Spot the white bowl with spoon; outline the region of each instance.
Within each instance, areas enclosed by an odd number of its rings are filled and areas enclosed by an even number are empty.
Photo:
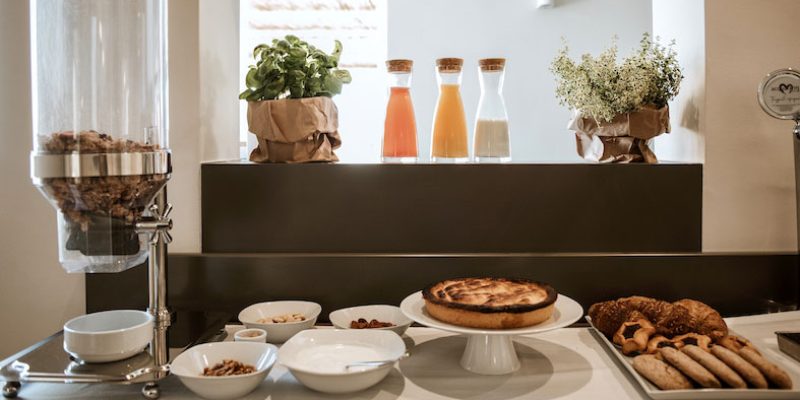
[[[384,330],[348,330],[320,329],[300,332],[284,344],[279,351],[279,360],[293,375],[302,384],[314,390],[327,393],[350,393],[366,389],[378,383],[388,375],[396,362],[407,355],[405,344],[401,338],[393,332]]]

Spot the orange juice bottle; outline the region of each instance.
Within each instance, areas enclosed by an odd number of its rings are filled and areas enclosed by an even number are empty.
[[[467,127],[463,103],[460,95],[461,73],[463,60],[459,58],[443,58],[437,60],[437,78],[440,90],[434,118],[431,153],[431,160],[435,163],[462,163],[468,161]]]
[[[382,151],[382,161],[388,163],[416,163],[418,156],[416,121],[410,92],[411,72],[413,64],[412,60],[388,60],[386,64],[390,79],[390,92],[385,121]]]

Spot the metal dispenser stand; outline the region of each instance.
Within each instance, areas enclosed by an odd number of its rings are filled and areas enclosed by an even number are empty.
[[[135,224],[137,232],[149,235],[148,279],[149,283],[149,311],[154,317],[154,334],[148,351],[121,361],[106,363],[85,363],[70,356],[63,348],[63,330],[1,362],[0,375],[4,381],[3,396],[7,398],[16,398],[23,383],[32,382],[67,383],[113,383],[124,384],[145,383],[141,393],[148,399],[156,399],[161,395],[157,382],[169,375],[169,349],[166,332],[171,324],[171,315],[167,308],[167,248],[172,239],[169,233],[173,224],[169,217],[172,207],[167,201],[167,193],[165,185],[157,194],[150,208],[150,215],[141,217]],[[164,174],[171,174],[170,153],[164,149],[153,153],[141,153],[133,156],[129,153],[80,155],[76,154],[56,155],[32,155],[32,173],[34,180],[57,176],[75,178],[93,176]]]
[[[772,71],[763,79],[758,89],[758,101],[764,111],[769,115],[775,118],[785,120],[792,120],[795,125],[793,131],[796,195],[797,227],[798,248],[800,248],[800,72],[790,68]],[[779,348],[788,355],[800,361],[800,332],[776,332]],[[800,305],[800,298],[798,298],[795,303]]]

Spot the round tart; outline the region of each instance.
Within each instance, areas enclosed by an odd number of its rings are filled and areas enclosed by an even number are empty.
[[[533,326],[549,319],[553,312],[557,294],[553,288],[546,284],[524,279],[486,278],[465,278],[441,281],[426,287],[422,292],[427,312],[438,320],[458,326],[487,329],[509,329]]]

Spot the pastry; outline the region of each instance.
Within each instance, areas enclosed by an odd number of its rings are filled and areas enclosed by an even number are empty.
[[[659,360],[653,355],[638,355],[633,360],[633,366],[636,371],[659,388],[663,390],[674,390],[689,389],[693,388],[692,384],[681,372],[664,362]]]
[[[732,369],[716,357],[708,352],[694,345],[689,344],[681,348],[681,351],[690,357],[732,388],[743,389],[747,388],[746,382]]]
[[[634,296],[595,304],[590,307],[589,314],[595,327],[610,339],[621,324],[629,319],[629,315],[634,311],[639,312],[656,327],[657,333],[669,337],[692,332],[692,318],[688,309],[682,306],[651,298],[639,296]]]
[[[750,347],[756,352],[760,354],[757,349],[755,349],[750,341],[744,338],[734,335],[727,335],[718,341],[717,343],[722,346],[728,349],[738,353],[742,348],[746,347]]]
[[[734,370],[751,385],[760,389],[766,389],[768,386],[766,379],[762,373],[755,367],[734,352],[724,347],[715,344],[711,349],[712,354],[718,358]]]
[[[459,326],[489,329],[511,329],[536,325],[549,319],[553,312],[557,294],[553,288],[546,284],[524,279],[486,278],[466,278],[445,280],[426,287],[422,292],[427,312],[436,319]]]
[[[663,347],[669,347],[676,348],[675,344],[669,339],[661,335],[654,335],[649,341],[647,345],[646,354],[657,354],[659,349]]]
[[[688,333],[683,335],[677,336],[672,339],[672,341],[675,345],[675,347],[679,349],[687,345],[694,345],[705,351],[710,352],[709,346],[712,342],[712,339],[708,336],[695,333]]]
[[[721,388],[721,384],[715,376],[700,364],[687,355],[676,349],[668,347],[660,349],[660,353],[665,361],[683,373],[704,388]]]
[[[613,337],[613,342],[621,346],[623,354],[630,356],[640,354],[646,350],[650,338],[656,331],[652,324],[645,319],[640,318],[633,321],[623,323]]]
[[[672,303],[676,305],[682,306],[688,310],[692,318],[692,326],[694,332],[710,337],[713,341],[717,341],[727,335],[728,329],[726,324],[720,314],[713,308],[699,301],[690,299],[683,299]]]
[[[750,363],[754,366],[771,382],[780,389],[792,389],[792,380],[788,374],[782,369],[766,359],[752,348],[746,346],[741,349],[738,354],[746,361]]]

